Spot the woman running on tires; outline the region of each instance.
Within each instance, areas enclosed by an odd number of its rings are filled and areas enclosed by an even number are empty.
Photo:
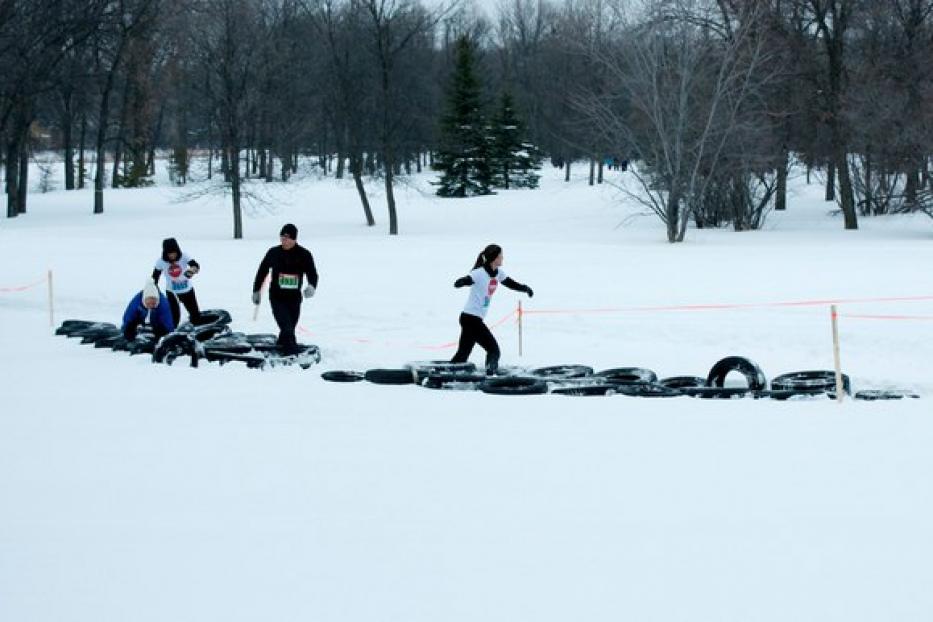
[[[180,312],[179,299],[188,312],[190,321],[196,325],[200,323],[201,317],[195,293],[190,280],[200,269],[199,264],[187,254],[182,252],[178,243],[175,238],[168,238],[162,241],[162,254],[155,264],[152,276],[153,281],[157,283],[163,272],[165,273],[165,291],[174,324],[178,326],[180,322]]]
[[[491,243],[478,256],[471,272],[455,281],[454,287],[458,288],[467,286],[471,287],[465,307],[459,318],[461,333],[458,350],[450,362],[457,363],[466,362],[475,344],[479,344],[486,352],[486,373],[491,376],[497,372],[500,353],[498,343],[483,320],[488,310],[491,299],[500,283],[509,289],[527,293],[529,297],[533,297],[533,290],[528,286],[517,282],[510,278],[501,267],[503,260],[502,247]]]

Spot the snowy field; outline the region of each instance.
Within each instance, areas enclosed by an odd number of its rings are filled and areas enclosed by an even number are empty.
[[[0,620],[12,622],[400,621],[928,621],[933,619],[933,360],[933,221],[923,216],[861,219],[859,231],[845,231],[817,183],[794,178],[788,212],[771,214],[763,231],[691,230],[684,244],[668,245],[661,224],[608,186],[588,187],[580,165],[571,184],[547,167],[541,188],[469,200],[437,200],[423,176],[398,189],[400,236],[388,237],[383,195],[371,185],[377,227],[366,228],[352,182],[306,176],[294,184],[258,185],[265,202],[246,210],[243,240],[234,241],[229,199],[213,195],[182,201],[185,190],[167,187],[106,192],[106,214],[93,217],[91,191],[31,194],[28,215],[0,222],[0,586]],[[490,241],[504,246],[506,270],[536,291],[526,307],[522,358],[513,316],[495,329],[507,365],[587,364],[596,368],[640,366],[664,375],[705,375],[715,360],[734,354],[751,357],[770,377],[796,370],[833,368],[829,301],[839,301],[843,367],[855,389],[901,388],[919,393],[922,399],[876,402],[662,399],[558,396],[502,397],[476,393],[323,382],[320,370],[384,367],[451,356],[466,291],[451,287]],[[258,262],[289,220],[315,257],[321,277],[317,295],[304,303],[299,339],[320,345],[325,360],[315,369],[250,370],[238,365],[162,366],[51,335],[45,285],[12,292],[54,273],[56,325],[66,317],[118,322],[124,307],[151,271],[163,238],[173,236],[203,267],[194,284],[202,308],[227,308],[244,332],[275,332],[267,302],[254,323],[249,292]],[[520,295],[500,288],[487,319],[495,323],[513,312]]]

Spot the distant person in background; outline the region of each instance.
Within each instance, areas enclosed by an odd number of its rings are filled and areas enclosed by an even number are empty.
[[[529,297],[533,297],[533,290],[528,286],[514,281],[501,268],[504,259],[501,246],[490,244],[478,255],[472,271],[467,275],[456,280],[454,284],[456,288],[471,286],[466,304],[459,320],[461,331],[458,350],[450,362],[459,363],[467,361],[475,344],[479,344],[486,352],[486,375],[494,375],[498,370],[500,351],[497,341],[483,321],[488,310],[491,299],[500,283],[510,289],[526,293]]]
[[[166,297],[162,295],[154,281],[147,280],[143,289],[131,299],[123,315],[121,330],[125,338],[129,341],[135,340],[139,327],[145,324],[150,325],[157,339],[173,331],[175,327]]]
[[[309,298],[315,294],[319,279],[312,254],[305,248],[297,244],[297,227],[290,223],[283,226],[280,232],[280,245],[269,249],[262,260],[254,280],[252,298],[252,303],[259,306],[261,299],[261,290],[263,282],[271,269],[271,277],[269,289],[269,299],[272,312],[280,331],[277,343],[283,353],[292,354],[300,352],[295,333],[300,316],[302,297]],[[302,289],[303,279],[306,275],[309,284]]]
[[[180,322],[180,309],[179,300],[184,305],[193,324],[199,324],[201,320],[200,311],[194,290],[190,279],[199,272],[200,266],[192,257],[182,252],[178,243],[175,238],[168,238],[162,241],[162,254],[155,264],[152,276],[153,281],[157,284],[160,277],[164,272],[166,295],[174,325],[178,326]]]

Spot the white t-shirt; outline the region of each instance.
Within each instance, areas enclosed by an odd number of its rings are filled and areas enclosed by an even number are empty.
[[[508,278],[504,270],[500,267],[497,271],[496,276],[491,277],[483,266],[473,270],[469,274],[473,281],[467,301],[465,306],[462,312],[472,315],[484,318],[487,312],[492,297],[501,282]]]
[[[188,268],[191,257],[185,253],[183,253],[177,262],[168,262],[160,258],[155,264],[154,268],[161,271],[165,278],[165,288],[166,292],[171,292],[175,294],[182,294],[190,291],[193,287],[189,279],[184,273]]]

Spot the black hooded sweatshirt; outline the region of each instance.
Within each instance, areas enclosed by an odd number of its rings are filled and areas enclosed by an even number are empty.
[[[163,240],[162,245],[162,250],[161,259],[167,262],[171,262],[167,255],[172,252],[177,253],[175,261],[180,261],[183,254],[179,244],[175,238],[168,238]],[[157,269],[154,269],[152,275],[153,280],[157,283],[161,275],[161,270]],[[189,266],[201,269],[198,263],[192,257],[188,263]]]

